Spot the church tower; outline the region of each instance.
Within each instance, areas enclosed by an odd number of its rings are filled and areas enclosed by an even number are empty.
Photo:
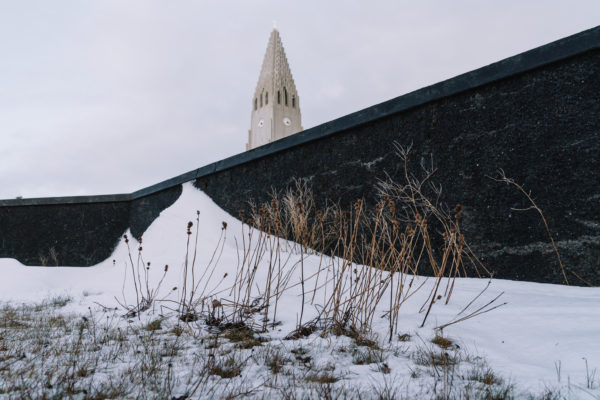
[[[252,101],[251,125],[246,150],[254,148],[296,133],[302,130],[299,98],[278,30],[272,29],[257,85]]]

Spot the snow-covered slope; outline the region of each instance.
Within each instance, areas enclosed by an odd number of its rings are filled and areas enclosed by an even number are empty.
[[[580,383],[586,376],[585,358],[590,368],[600,366],[600,288],[588,288],[521,282],[494,280],[486,291],[468,308],[473,311],[503,293],[498,302],[507,302],[503,307],[445,328],[443,332],[471,355],[485,357],[496,372],[508,378],[524,390],[538,391],[543,387],[557,384],[557,363],[560,363],[563,384],[568,377]],[[195,254],[198,273],[203,273],[208,265],[217,265],[208,282],[205,294],[229,288],[236,275],[249,229],[219,208],[210,198],[187,183],[178,202],[162,212],[146,232],[141,245],[144,266],[149,262],[149,287],[155,287],[163,275],[165,265],[169,266],[158,297],[176,299],[181,294],[182,270],[187,256],[190,264]],[[0,259],[0,301],[16,303],[38,301],[52,296],[68,294],[76,300],[67,307],[71,311],[84,311],[99,304],[115,307],[118,301],[134,304],[135,292],[132,281],[130,256],[136,266],[139,243],[131,238],[128,245],[123,238],[111,258],[96,266],[85,268],[63,267],[26,267],[11,259]],[[486,279],[458,279],[449,305],[435,306],[424,328],[419,328],[424,316],[418,311],[428,296],[429,290],[418,291],[401,309],[398,329],[427,341],[434,335],[433,328],[453,320],[460,311],[488,285]],[[282,294],[278,318],[282,323],[272,335],[281,337],[293,330],[300,313],[302,296],[299,284]],[[318,288],[313,305],[312,294],[306,298],[304,322],[316,315],[317,306],[325,301],[331,290],[331,284],[323,284]],[[320,260],[319,254],[305,256],[304,265],[307,287],[312,290],[315,286],[314,279]],[[299,282],[299,254],[288,247],[290,282]],[[373,329],[385,337],[389,322],[378,311]],[[264,282],[267,272],[259,268],[256,283]],[[189,220],[193,222],[190,235],[186,234]],[[418,284],[428,278],[416,277]],[[406,367],[398,364],[399,371]],[[434,282],[430,279],[424,287]],[[216,297],[228,295],[224,292]]]

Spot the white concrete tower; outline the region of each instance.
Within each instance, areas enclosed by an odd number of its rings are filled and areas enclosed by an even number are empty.
[[[246,150],[251,149],[296,133],[302,130],[299,98],[278,30],[274,28],[270,36],[258,82],[252,102],[251,125]]]

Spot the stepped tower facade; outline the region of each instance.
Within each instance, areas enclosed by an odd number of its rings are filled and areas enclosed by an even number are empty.
[[[296,133],[302,130],[299,97],[278,30],[273,28],[268,44],[258,81],[252,101],[251,126],[249,132],[246,150],[254,148]]]

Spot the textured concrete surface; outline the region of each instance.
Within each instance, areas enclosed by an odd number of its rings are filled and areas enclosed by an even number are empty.
[[[393,149],[393,143],[414,146],[411,170],[417,171],[420,163],[432,160],[437,168],[434,181],[443,187],[442,201],[451,208],[460,203],[464,208],[463,230],[469,242],[497,277],[561,283],[562,276],[541,219],[534,210],[514,211],[529,206],[523,195],[514,189],[490,179],[500,168],[531,192],[544,213],[567,266],[588,281],[600,284],[600,28],[598,27],[352,114],[184,174],[128,195],[49,199],[0,200],[0,257],[14,257],[27,264],[37,264],[40,256],[53,248],[58,251],[60,261],[69,265],[89,265],[108,257],[118,238],[129,226],[135,234],[142,232],[161,210],[177,198],[180,183],[193,180],[222,207],[234,215],[247,207],[247,200],[267,201],[272,189],[283,190],[296,178],[308,179],[319,201],[333,200],[348,204],[359,198],[374,203],[376,182],[389,176],[398,181],[401,169]]]
[[[159,214],[164,209],[173,203],[181,193],[181,184],[171,188],[131,201],[127,200],[117,201],[73,203],[0,207],[0,257],[14,258],[26,265],[47,265],[84,266],[94,265],[110,257],[121,236],[130,228],[133,236],[139,237]]]
[[[234,216],[241,209],[247,210],[247,200],[268,201],[271,190],[284,190],[296,178],[307,178],[321,203],[326,199],[341,200],[342,204],[349,204],[361,197],[372,204],[376,199],[375,187],[379,179],[390,178],[402,182],[402,169],[393,149],[393,143],[413,147],[411,171],[418,172],[420,162],[433,162],[438,170],[432,180],[443,187],[442,201],[451,208],[458,204],[464,205],[463,230],[467,239],[486,264],[495,272],[495,277],[561,283],[562,275],[542,221],[535,210],[517,211],[512,209],[529,207],[526,198],[514,188],[490,179],[501,169],[530,191],[544,213],[567,266],[588,281],[600,284],[600,104],[600,51],[594,50],[558,63],[545,66],[376,120],[322,139],[300,145],[230,169],[199,178],[196,184]],[[570,273],[571,282],[579,281]]]

